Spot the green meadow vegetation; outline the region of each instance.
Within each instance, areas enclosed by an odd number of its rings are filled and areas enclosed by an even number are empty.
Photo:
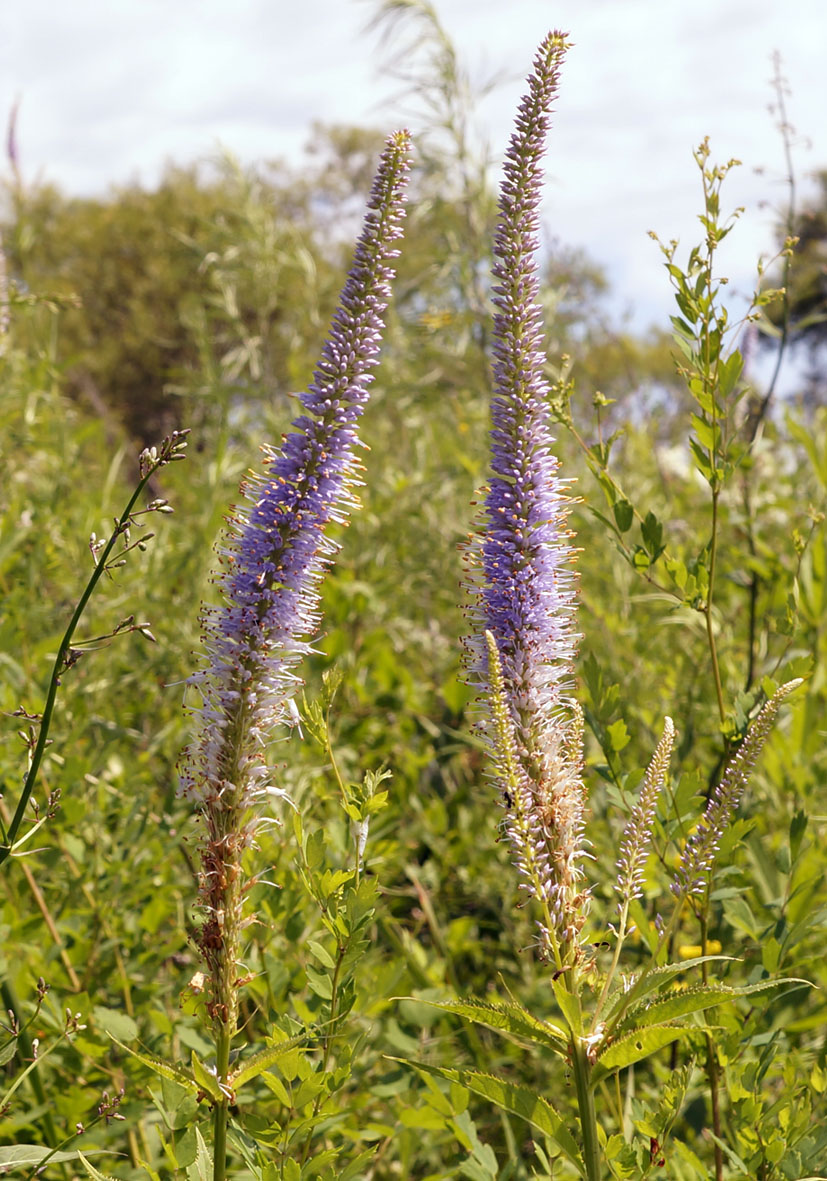
[[[387,33],[417,42],[419,70],[408,82],[421,119],[380,365],[361,424],[360,501],[321,588],[323,622],[296,701],[302,719],[267,750],[274,782],[288,793],[245,855],[248,874],[235,1093],[217,1091],[196,903],[202,834],[192,804],[178,793],[180,757],[194,734],[192,672],[203,663],[198,609],[216,601],[214,544],[263,443],[278,446],[298,413],[294,392],[307,387],[344,279],[385,132],[319,126],[304,168],[213,160],[191,168],[169,167],[159,186],[79,200],[10,172],[3,197],[0,350],[0,988],[0,1173],[51,1177],[435,1180],[593,1177],[567,1146],[583,1119],[571,1062],[551,1046],[546,1025],[570,1018],[556,972],[536,954],[536,915],[522,893],[479,720],[479,690],[464,683],[461,638],[469,632],[461,554],[489,471],[492,266],[498,176],[471,131],[473,98],[460,61],[427,4],[384,5]],[[641,249],[660,256],[676,297],[673,322],[642,336],[613,323],[600,264],[552,239],[539,253],[550,415],[561,472],[570,484],[579,586],[577,691],[585,717],[590,952],[582,987],[599,994],[617,914],[618,845],[668,714],[677,730],[639,898],[632,899],[620,978],[631,982],[651,958],[679,965],[658,995],[664,1018],[638,1054],[616,1050],[593,1080],[604,1177],[796,1181],[827,1176],[827,882],[827,408],[824,404],[824,204],[785,210],[749,315],[728,306],[716,246],[739,226],[727,203],[726,145],[703,143],[687,166],[698,174],[698,243],[671,243],[668,208]],[[783,684],[799,679],[770,732],[702,894],[687,898],[663,945],[658,938],[683,848],[758,713]],[[23,825],[12,828],[61,642],[99,551],[143,476],[142,516],[121,537],[72,639]],[[214,1173],[212,1109],[226,1104],[229,1171]],[[189,431],[181,463],[138,458],[175,431]],[[780,350],[801,377],[782,397],[773,365]],[[721,1003],[695,1009],[678,998],[715,985]]]

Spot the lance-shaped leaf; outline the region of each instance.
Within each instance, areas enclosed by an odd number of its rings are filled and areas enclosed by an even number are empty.
[[[627,1032],[611,1042],[598,1056],[591,1075],[591,1083],[593,1087],[613,1071],[625,1067],[648,1057],[672,1042],[688,1034],[689,1030],[679,1025],[653,1025],[643,1029],[637,1029]]]
[[[78,1158],[83,1166],[87,1174],[96,1181],[118,1181],[111,1175],[103,1174],[90,1163],[82,1152],[78,1152]]]
[[[497,1106],[521,1118],[554,1141],[561,1149],[569,1161],[585,1175],[585,1170],[580,1150],[563,1120],[548,1101],[529,1088],[517,1085],[477,1071],[436,1067],[430,1064],[410,1062],[417,1070],[434,1075],[455,1083],[492,1102]]]
[[[577,1038],[583,1034],[583,1023],[579,1000],[577,996],[569,991],[561,975],[551,981],[555,998],[568,1024],[572,1034]]]
[[[217,1076],[204,1065],[194,1050],[191,1054],[191,1061],[193,1076],[200,1090],[216,1102],[220,1103],[226,1099],[226,1095],[222,1092]]]
[[[168,1063],[137,1051],[122,1043],[110,1034],[111,1040],[123,1050],[146,1066],[155,1073],[194,1093],[199,1090],[199,1086],[189,1072],[175,1064]]]
[[[764,991],[787,984],[808,984],[807,981],[791,978],[783,978],[772,980],[763,980],[748,986],[728,986],[723,984],[697,985],[685,990],[672,992],[628,1013],[619,1027],[622,1031],[633,1027],[639,1030],[645,1029],[648,1025],[672,1021],[693,1012],[701,1011],[722,1003],[729,1002],[741,997]]]
[[[230,1075],[229,1082],[234,1090],[238,1090],[241,1086],[262,1074],[287,1053],[295,1048],[306,1039],[304,1035],[296,1035],[275,1046],[268,1047],[249,1058],[235,1071]]]
[[[67,1150],[55,1151],[38,1145],[24,1144],[0,1147],[0,1168],[4,1172],[8,1172],[15,1168],[27,1166],[37,1167],[44,1163],[60,1163],[77,1160],[79,1156],[78,1150]],[[105,1151],[88,1149],[88,1153]]]
[[[653,992],[657,991],[676,977],[691,968],[707,962],[730,960],[734,957],[719,955],[707,955],[687,960],[681,963],[664,965],[645,972],[627,989],[619,989],[613,994],[605,1019],[606,1027],[611,1030],[618,1024],[618,1016],[622,1017],[634,1005]]]
[[[484,1026],[510,1037],[552,1049],[560,1055],[570,1040],[567,1032],[550,1022],[539,1019],[518,1003],[487,1003],[474,1000],[459,1000],[444,1002],[426,1002],[434,1007],[446,1012],[452,1013],[476,1024]]]

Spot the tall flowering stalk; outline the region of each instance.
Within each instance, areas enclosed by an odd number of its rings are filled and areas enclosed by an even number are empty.
[[[576,584],[568,516],[570,500],[553,454],[547,418],[536,252],[543,155],[561,64],[568,45],[564,34],[552,31],[540,46],[518,114],[505,163],[495,244],[491,475],[477,534],[469,552],[478,633],[467,641],[469,672],[481,685],[491,708],[486,723],[505,812],[505,827],[524,890],[539,905],[539,950],[565,977],[555,984],[569,1027],[567,1053],[573,1068],[582,1137],[582,1159],[574,1148],[588,1181],[599,1181],[601,1169],[597,1123],[590,1077],[590,1041],[583,1036],[579,993],[580,935],[587,913],[588,895],[583,885],[585,794],[582,776],[582,715],[572,695],[573,667],[578,638],[575,628]]]
[[[241,491],[251,507],[236,513],[219,552],[222,568],[217,578],[225,602],[202,608],[202,622],[209,663],[191,678],[201,693],[200,732],[182,760],[182,791],[198,809],[205,827],[200,880],[200,903],[204,918],[197,940],[208,970],[207,1012],[212,1020],[217,1050],[216,1075],[227,1102],[216,1106],[215,1177],[224,1175],[230,1045],[237,1026],[243,901],[247,888],[241,860],[262,821],[261,807],[286,793],[272,779],[265,752],[279,725],[290,722],[299,665],[319,624],[319,583],[339,546],[327,533],[328,524],[344,524],[358,500],[352,491],[358,469],[356,425],[367,401],[393,275],[391,260],[399,254],[394,245],[402,235],[403,201],[411,154],[408,132],[397,132],[388,139],[376,174],[354,260],[312,383],[301,399],[303,410],[279,449],[265,447],[264,471],[250,476]]]
[[[493,715],[487,726],[496,752],[505,740],[513,744],[512,776],[497,775],[506,810],[505,825],[525,891],[540,903],[540,952],[559,967],[573,961],[587,907],[582,882],[584,807],[581,716],[571,692],[577,637],[575,629],[575,582],[568,524],[569,498],[551,447],[547,418],[536,252],[543,155],[551,105],[557,91],[560,66],[567,47],[565,34],[553,31],[540,46],[521,106],[505,163],[495,244],[493,366],[495,392],[492,407],[492,471],[477,538],[469,549],[478,632],[467,641],[470,671],[490,701],[498,695],[488,643],[495,644],[510,738]]]
[[[576,646],[576,580],[568,518],[571,500],[551,450],[535,256],[544,144],[567,41],[564,34],[551,32],[540,46],[507,154],[495,246],[491,473],[482,511],[467,552],[476,632],[466,640],[467,665],[488,709],[482,723],[490,742],[493,772],[505,810],[504,825],[523,890],[539,912],[538,951],[555,969],[550,983],[563,1023],[540,1021],[516,1003],[484,1004],[465,998],[439,1006],[478,1023],[557,1050],[568,1063],[576,1091],[580,1138],[571,1136],[570,1121],[543,1096],[473,1070],[442,1069],[438,1072],[518,1114],[539,1110],[563,1154],[586,1181],[604,1181],[606,1159],[630,1161],[621,1137],[600,1138],[595,1108],[596,1085],[680,1037],[694,1013],[784,982],[764,980],[740,988],[707,981],[707,959],[701,955],[702,984],[672,997],[662,987],[692,965],[664,963],[664,954],[687,897],[707,889],[715,854],[783,700],[798,682],[782,686],[765,706],[723,776],[698,827],[687,842],[673,887],[674,907],[668,922],[656,922],[660,934],[647,965],[635,975],[616,978],[632,905],[643,893],[644,871],[653,847],[657,806],[668,777],[676,729],[668,717],[621,841],[616,886],[619,897],[616,924],[607,924],[615,945],[610,967],[603,973],[595,948],[587,950],[584,929],[590,900],[583,867],[587,854],[583,773],[583,720],[572,689]],[[591,1002],[588,996],[602,975],[602,985]]]

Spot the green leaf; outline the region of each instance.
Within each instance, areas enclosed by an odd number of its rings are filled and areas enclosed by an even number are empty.
[[[700,416],[693,414],[691,418],[698,442],[707,451],[715,451],[715,430],[713,426]]]
[[[0,1147],[0,1167],[7,1171],[14,1167],[31,1166],[39,1166],[48,1156],[48,1163],[59,1163],[77,1160],[79,1155],[78,1150],[64,1151],[54,1151],[39,1145],[21,1144],[10,1146]],[[104,1150],[93,1150],[100,1153]],[[87,1152],[94,1151],[87,1148]]]
[[[568,991],[562,975],[552,979],[552,988],[558,1005],[566,1020],[573,1035],[580,1036],[583,1032],[581,1011],[578,998]]]
[[[331,1000],[332,996],[332,981],[330,977],[314,969],[309,965],[305,965],[305,972],[310,990],[324,1000]]]
[[[620,719],[606,727],[606,731],[613,751],[617,753],[624,749],[631,740],[625,721]]]
[[[191,1061],[193,1076],[200,1089],[207,1094],[217,1102],[221,1102],[226,1098],[222,1093],[218,1079],[201,1061],[194,1049],[191,1053]]]
[[[95,1022],[103,1032],[122,1041],[132,1041],[138,1038],[138,1028],[136,1022],[129,1016],[121,1011],[99,1006],[95,1006],[92,1011],[92,1016]]]
[[[188,1170],[188,1179],[195,1181],[212,1181],[213,1173],[213,1165],[212,1156],[201,1133],[196,1127],[197,1151],[195,1163]]]
[[[18,1043],[16,1038],[11,1038],[4,1046],[0,1047],[0,1068],[13,1058],[16,1052]]]
[[[640,976],[628,991],[620,989],[613,994],[611,1003],[605,1017],[606,1026],[610,1026],[613,1018],[620,1012],[626,1012],[644,997],[659,989],[674,978],[690,969],[706,962],[725,961],[734,958],[721,955],[709,955],[689,959],[679,964],[670,964],[649,970]]]
[[[704,985],[700,984],[684,990],[675,991],[664,997],[658,998],[646,1005],[638,1007],[628,1013],[617,1029],[622,1031],[634,1026],[640,1030],[652,1025],[672,1021],[691,1012],[702,1011],[715,1005],[735,999],[739,995],[737,990],[721,984]]]
[[[526,1009],[515,1003],[486,1003],[473,1000],[460,1000],[445,1002],[426,1002],[441,1010],[455,1014],[472,1022],[513,1037],[544,1046],[561,1055],[570,1038],[565,1031],[549,1022],[536,1018]]]
[[[598,1057],[592,1072],[592,1085],[596,1085],[600,1080],[613,1071],[627,1066],[648,1057],[670,1043],[687,1034],[687,1030],[679,1026],[659,1025],[645,1028],[629,1031],[610,1043]]]
[[[176,1065],[167,1063],[136,1051],[122,1043],[115,1037],[110,1035],[112,1041],[127,1053],[146,1066],[161,1077],[167,1079],[192,1092],[197,1092],[199,1088],[197,1084],[190,1074],[182,1068]]]
[[[731,394],[738,382],[743,368],[743,359],[741,353],[736,350],[720,365],[718,376],[718,384],[721,397],[725,399]]]
[[[619,499],[613,506],[614,515],[617,527],[621,533],[625,533],[631,527],[634,517],[633,507],[629,501],[624,499]]]
[[[308,940],[307,947],[316,958],[327,968],[331,970],[335,969],[335,961],[329,951],[320,942],[313,940]]]
[[[663,526],[651,510],[646,516],[641,526],[641,534],[645,547],[654,560],[658,558],[665,548],[663,541]]]
[[[77,1155],[79,1160],[82,1164],[88,1175],[98,1181],[117,1181],[113,1176],[104,1174],[99,1171],[90,1163],[82,1152],[78,1151]]]
[[[707,454],[695,438],[690,438],[690,446],[698,469],[707,481],[711,481],[713,474],[713,469],[711,465]]]
[[[416,1069],[457,1083],[501,1108],[519,1117],[551,1138],[557,1143],[571,1163],[584,1174],[584,1167],[580,1151],[566,1125],[548,1101],[530,1089],[476,1071],[442,1068],[419,1062],[410,1062]]]
[[[355,1181],[366,1174],[365,1166],[368,1165],[375,1155],[375,1149],[370,1149],[362,1152],[355,1158],[342,1170],[337,1173],[338,1181]]]
[[[246,1083],[257,1077],[267,1070],[283,1056],[305,1040],[304,1035],[292,1037],[277,1045],[266,1048],[245,1061],[238,1070],[232,1073],[229,1080],[231,1086],[236,1090]]]

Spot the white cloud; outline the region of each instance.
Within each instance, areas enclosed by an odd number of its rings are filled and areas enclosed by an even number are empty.
[[[759,202],[780,198],[781,145],[768,113],[770,53],[780,49],[792,88],[791,113],[801,132],[814,140],[812,153],[797,155],[800,170],[827,165],[823,112],[827,106],[827,75],[823,63],[827,19],[822,0],[798,0],[794,12],[772,0],[696,0],[691,6],[669,0],[436,0],[437,8],[464,59],[480,77],[502,70],[510,79],[477,112],[494,151],[503,151],[524,75],[550,20],[569,30],[575,43],[567,61],[550,146],[548,195],[544,215],[555,236],[584,247],[609,268],[620,305],[636,304],[639,321],[668,314],[669,297],[656,249],[646,236],[648,228],[687,240],[695,231],[699,186],[690,151],[708,133],[717,159],[739,155],[745,162],[728,187],[730,203],[749,205],[742,229],[730,238],[729,260],[738,286],[750,285],[756,254],[770,247],[771,227]],[[172,6],[165,0],[28,0],[27,5],[7,5],[0,29],[0,114],[20,95],[19,146],[24,176],[44,175],[72,192],[103,191],[111,182],[154,181],[167,158],[184,162],[213,151],[219,140],[244,158],[297,157],[313,120],[392,126],[402,118],[393,105],[394,84],[380,74],[376,38],[361,33],[375,5],[366,0],[179,0]]]

